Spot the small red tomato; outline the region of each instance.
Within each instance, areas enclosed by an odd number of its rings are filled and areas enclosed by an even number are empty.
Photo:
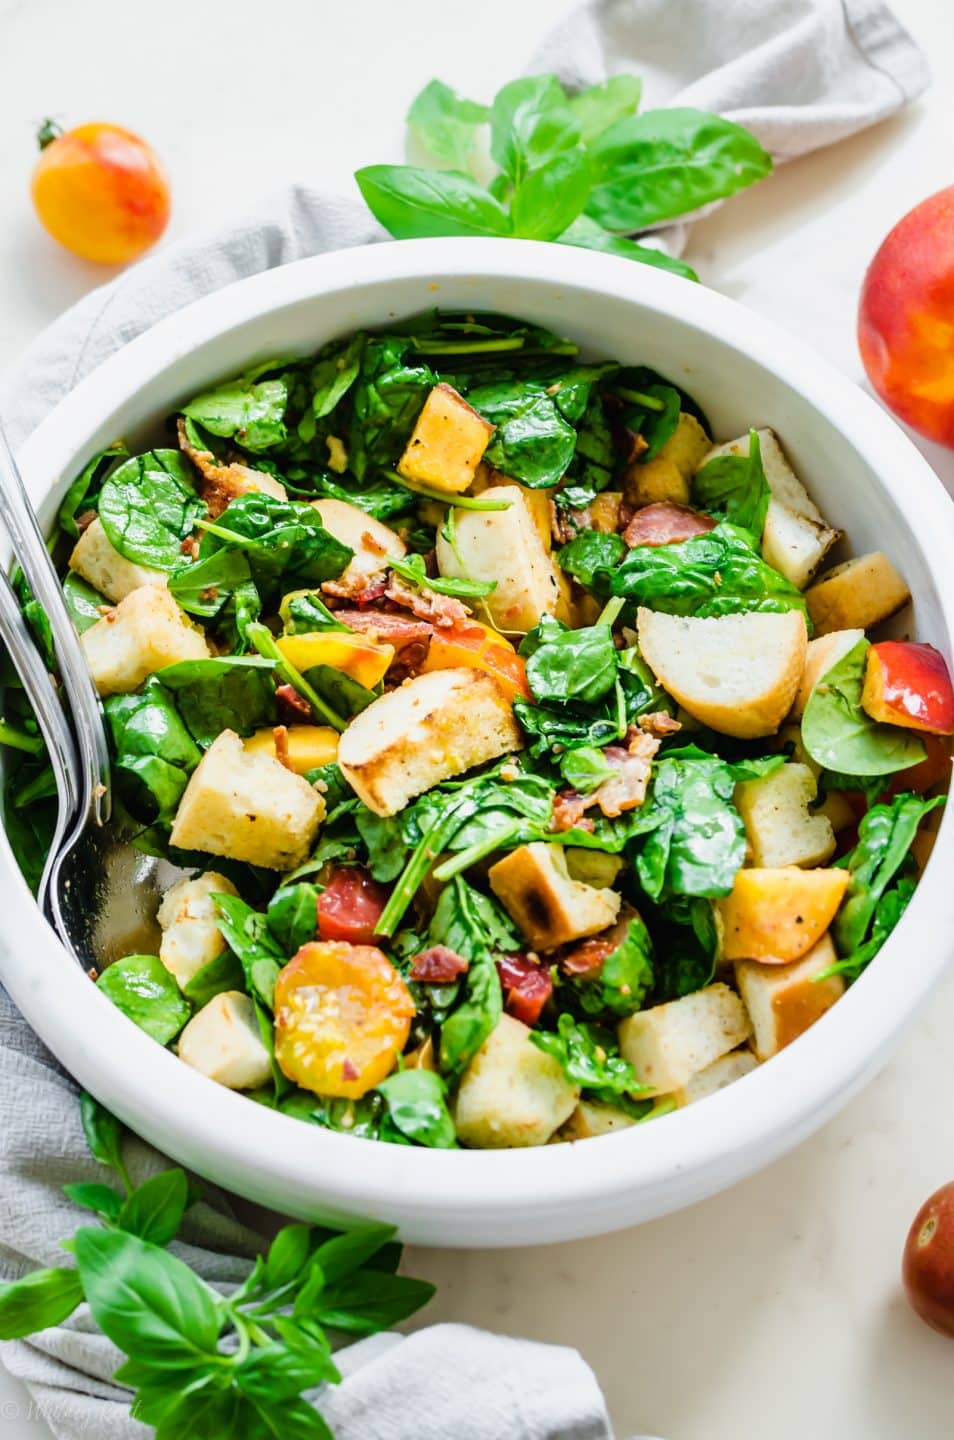
[[[318,901],[318,933],[323,941],[343,941],[358,945],[374,944],[377,926],[388,899],[388,891],[359,866],[345,866],[337,869]]]
[[[535,1025],[553,990],[553,984],[549,969],[521,955],[506,955],[498,958],[498,971],[504,995],[504,1001],[506,1012],[530,1027]]]
[[[89,261],[120,265],[136,258],[158,241],[168,223],[171,205],[169,185],[161,163],[152,148],[138,136],[118,126],[104,123],[84,124],[62,134],[49,120],[40,131],[41,152],[32,177],[32,197],[39,219],[50,234],[67,249]]]
[[[946,1335],[954,1336],[954,1181],[942,1187],[926,1201],[915,1218],[908,1235],[903,1256],[902,1279],[910,1303],[915,1311],[928,1325]]]

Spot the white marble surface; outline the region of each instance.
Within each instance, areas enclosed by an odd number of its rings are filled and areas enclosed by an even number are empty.
[[[950,1104],[954,985],[952,976],[877,1082],[814,1140],[763,1174],[689,1212],[602,1240],[516,1253],[416,1252],[410,1263],[441,1287],[428,1318],[451,1318],[579,1346],[600,1376],[621,1435],[642,1428],[675,1440],[830,1440],[949,1440],[954,1349],[914,1320],[898,1295],[898,1264],[906,1226],[924,1195],[954,1175],[954,1108]],[[10,362],[33,335],[102,276],[58,251],[35,224],[26,196],[33,122],[50,110],[70,120],[113,118],[147,134],[164,156],[175,180],[174,238],[287,179],[313,175],[345,188],[355,165],[400,156],[402,114],[416,88],[434,74],[482,98],[520,69],[541,30],[570,5],[564,0],[483,0],[479,6],[435,6],[428,0],[287,1],[278,11],[247,0],[166,0],[153,19],[122,0],[0,0],[0,51],[7,63],[0,93],[0,169],[4,198],[0,243],[0,362]],[[689,255],[707,281],[789,327],[861,379],[854,343],[854,306],[863,268],[884,232],[912,203],[949,182],[954,122],[954,32],[949,0],[896,0],[895,8],[926,47],[936,82],[925,101],[873,132],[792,166],[697,228]],[[20,1387],[0,1374],[0,1438],[44,1436]],[[786,278],[811,267],[814,296],[795,295]],[[929,454],[954,489],[954,456]]]

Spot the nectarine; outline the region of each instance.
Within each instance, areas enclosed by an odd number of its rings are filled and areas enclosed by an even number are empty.
[[[945,735],[954,734],[954,689],[946,663],[939,651],[929,644],[899,641],[885,641],[871,646],[868,651],[862,699],[862,706],[874,720],[905,728]]]
[[[885,238],[870,265],[863,283],[858,318],[858,341],[864,367],[876,392],[897,416],[929,438],[954,449],[954,185],[929,197],[904,216]]]

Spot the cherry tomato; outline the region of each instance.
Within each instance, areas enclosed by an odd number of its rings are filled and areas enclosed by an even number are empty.
[[[318,933],[323,941],[344,941],[361,945],[372,945],[376,936],[376,928],[388,898],[388,891],[359,866],[345,866],[336,870],[318,901]]]
[[[358,1099],[381,1082],[393,1069],[407,1042],[415,1007],[406,984],[382,952],[374,946],[313,942],[304,946],[280,972],[275,991],[275,1057],[283,1073],[300,1087],[328,1096]]]
[[[954,1336],[954,1182],[941,1188],[925,1202],[915,1218],[908,1235],[903,1256],[902,1279],[910,1303],[917,1314],[931,1327],[947,1335]]]
[[[114,125],[99,122],[82,125],[60,134],[47,122],[40,134],[41,152],[32,177],[32,197],[38,216],[49,233],[68,250],[90,261],[120,265],[136,258],[160,239],[170,216],[170,188],[161,163],[149,145],[133,133]]]
[[[505,999],[505,1011],[528,1026],[536,1025],[544,1006],[552,994],[553,984],[549,969],[521,955],[506,955],[498,958],[498,971]]]

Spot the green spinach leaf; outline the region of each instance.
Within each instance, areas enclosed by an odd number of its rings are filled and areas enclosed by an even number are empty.
[[[858,826],[858,840],[854,848],[838,863],[849,870],[851,878],[847,893],[833,925],[833,936],[840,955],[849,955],[861,946],[873,922],[877,908],[887,888],[907,859],[913,841],[924,816],[944,802],[945,796],[926,799],[910,793],[897,795],[889,803],[874,805],[864,816]]]
[[[246,987],[252,998],[259,1000],[270,1012],[274,1005],[274,991],[279,972],[288,957],[283,952],[270,929],[266,915],[253,909],[238,897],[225,894],[218,894],[213,897],[219,914],[218,925],[224,939],[241,964],[245,975]]]
[[[603,962],[596,979],[581,979],[574,981],[574,989],[584,1012],[595,1015],[607,1012],[619,1017],[626,1017],[641,1008],[654,983],[654,951],[649,931],[640,916],[634,915],[630,920],[621,942]]]
[[[590,704],[599,700],[614,686],[617,673],[617,654],[610,625],[600,624],[574,630],[548,615],[544,615],[535,630],[528,635],[520,647],[520,653],[527,657],[527,681],[537,701],[563,702],[573,700],[583,704]]]
[[[242,736],[250,736],[255,730],[276,722],[274,667],[271,661],[258,656],[223,656],[212,658],[178,662],[156,673],[155,682],[173,695],[181,718],[196,743],[204,750],[227,728]]]
[[[256,587],[266,601],[280,589],[308,588],[339,576],[353,557],[353,551],[332,536],[323,526],[318,512],[310,506],[293,501],[284,501],[259,492],[251,492],[234,499],[215,522],[203,522],[199,561],[204,561],[225,547],[237,548],[244,556]]]
[[[758,432],[752,428],[749,433],[749,448],[746,456],[723,455],[710,461],[695,475],[693,482],[693,500],[699,508],[750,532],[760,544],[771,495],[762,460]]]
[[[263,369],[259,366],[254,376],[241,376],[193,399],[184,409],[183,413],[216,437],[233,439],[252,454],[262,452],[281,444],[287,434],[284,419],[288,398],[288,383],[285,377],[257,380]]]
[[[77,517],[95,506],[103,481],[118,460],[127,458],[129,453],[123,441],[117,441],[92,458],[81,473],[72,483],[67,491],[58,513],[58,525],[65,533],[74,539],[78,539],[80,535]]]
[[[864,638],[824,674],[811,692],[802,720],[802,743],[813,760],[827,770],[865,777],[891,774],[919,763],[925,756],[924,746],[913,732],[874,721],[862,707],[861,701],[869,642]]]
[[[180,567],[183,561],[182,542],[191,533],[207,508],[195,492],[192,473],[187,460],[177,450],[157,449],[127,460],[104,479],[98,500],[98,514],[109,541],[127,560],[146,567],[170,572]]]
[[[604,1095],[629,1094],[637,1093],[641,1088],[631,1065],[620,1056],[618,1044],[612,1031],[588,1022],[580,1022],[564,1011],[559,1018],[556,1032],[533,1030],[530,1036],[531,1042],[558,1062],[568,1080],[573,1084],[597,1089]]]
[[[105,611],[111,607],[108,600],[74,572],[70,571],[63,581],[63,595],[72,620],[78,632],[82,634],[103,618]]]
[[[291,957],[306,944],[316,939],[319,890],[313,883],[300,882],[280,887],[270,900],[266,913],[267,925],[281,953],[286,957]]]
[[[376,1087],[387,1103],[390,1120],[403,1135],[414,1142],[433,1148],[456,1148],[455,1128],[446,1104],[446,1084],[440,1075],[426,1069],[403,1069],[393,1074]]]
[[[191,1017],[191,1007],[180,991],[175,979],[156,956],[134,955],[114,962],[104,970],[97,981],[97,986],[119,1010],[162,1045],[170,1043]]]
[[[201,758],[201,752],[182,719],[171,694],[155,677],[150,677],[140,694],[111,696],[104,702],[104,710],[112,735],[118,791],[133,818],[150,823],[170,824],[189,777]]]

